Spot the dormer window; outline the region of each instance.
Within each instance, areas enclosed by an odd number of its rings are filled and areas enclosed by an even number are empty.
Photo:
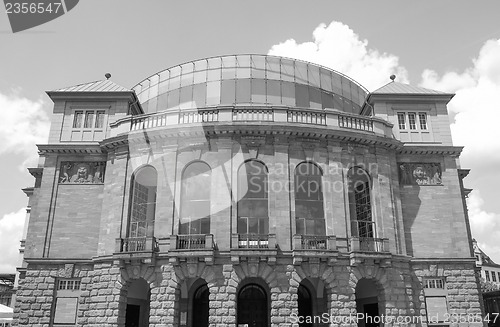
[[[433,138],[430,132],[428,116],[428,113],[424,112],[408,111],[398,111],[397,114],[397,125],[398,127],[400,140],[404,142],[432,142]]]
[[[73,113],[73,119],[71,131],[71,141],[96,141],[101,140],[104,136],[106,110],[75,110]]]

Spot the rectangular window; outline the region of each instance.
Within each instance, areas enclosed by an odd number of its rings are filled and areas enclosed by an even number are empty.
[[[490,275],[489,271],[486,271],[485,269],[485,275],[486,281],[490,281]]]
[[[493,270],[491,276],[492,277],[492,281],[495,282],[497,282],[496,274]]]
[[[69,279],[58,279],[56,285],[55,304],[53,310],[53,318],[54,324],[74,325],[76,322],[77,313],[78,309],[78,304],[79,298],[81,294],[80,287],[80,279],[74,278]]]
[[[75,111],[74,115],[73,126],[71,127],[76,128],[81,128],[82,124],[83,111]]]
[[[86,111],[85,116],[84,128],[91,128],[93,127],[94,115],[95,115],[94,111]]]
[[[444,289],[444,280],[441,278],[429,278],[431,279],[426,279],[424,282],[424,288],[435,289]]]
[[[435,324],[444,322],[448,316],[448,312],[447,305],[446,296],[437,296],[433,297],[425,297],[426,304],[427,318],[429,324]]]
[[[409,128],[412,130],[415,130],[416,128],[416,114],[414,113],[408,113]]]
[[[104,126],[104,116],[105,112],[103,111],[98,111],[96,112],[95,127],[97,129],[102,129]]]
[[[403,113],[399,113],[397,114],[398,118],[398,125],[400,130],[402,130],[406,129],[406,123],[405,114]]]
[[[419,118],[420,128],[422,130],[427,130],[427,120],[426,113],[422,113],[422,112],[418,114]]]

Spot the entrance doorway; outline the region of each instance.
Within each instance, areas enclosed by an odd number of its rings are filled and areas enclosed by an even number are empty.
[[[149,326],[149,314],[150,294],[150,290],[149,285],[143,278],[134,280],[129,286],[127,290],[127,299],[125,327],[144,327]]]
[[[250,327],[268,327],[268,301],[266,292],[263,288],[256,284],[248,284],[241,289],[238,296],[238,303],[237,321],[238,325],[246,324]]]
[[[312,319],[313,313],[313,300],[311,295],[307,288],[304,285],[300,284],[298,290],[298,313],[299,317],[302,317],[301,321],[304,321],[303,323],[299,323],[299,327],[313,327],[312,323],[305,322],[306,321],[311,321],[308,319]]]
[[[193,300],[193,322],[192,327],[208,327],[209,323],[209,290],[206,283],[198,288],[195,292]]]
[[[356,289],[356,306],[358,314],[361,313],[363,314],[363,319],[358,319],[358,327],[378,327],[379,325],[380,314],[379,313],[379,303],[378,290],[377,286],[373,280],[362,278],[364,279],[359,280]]]

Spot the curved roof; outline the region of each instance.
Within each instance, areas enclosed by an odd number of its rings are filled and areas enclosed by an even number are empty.
[[[161,71],[149,77],[133,87],[145,112],[151,113],[173,108],[199,108],[232,105],[265,106],[274,105],[317,109],[332,108],[351,113],[359,114],[369,92],[363,86],[343,74],[321,66],[294,59],[263,55],[230,55],[208,58],[187,62]]]

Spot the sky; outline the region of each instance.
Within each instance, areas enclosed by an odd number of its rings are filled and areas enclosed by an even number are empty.
[[[155,72],[188,61],[217,55],[253,53],[281,55],[305,60],[327,66],[350,76],[372,91],[387,83],[391,74],[396,74],[396,81],[457,94],[448,105],[454,145],[465,147],[461,157],[461,166],[472,171],[465,181],[465,186],[474,189],[468,200],[471,229],[481,248],[496,262],[500,264],[500,192],[498,186],[500,182],[500,102],[496,100],[500,94],[500,2],[484,0],[479,7],[476,2],[461,0],[417,1],[358,1],[313,1],[275,0],[231,1],[86,0],[80,2],[74,9],[57,19],[24,32],[12,33],[5,12],[0,8],[0,246],[0,273],[15,272],[27,201],[21,189],[33,185],[34,180],[25,168],[36,166],[37,154],[35,144],[44,144],[47,139],[52,103],[44,91],[104,79],[104,73],[110,72],[115,83],[130,88]]]

